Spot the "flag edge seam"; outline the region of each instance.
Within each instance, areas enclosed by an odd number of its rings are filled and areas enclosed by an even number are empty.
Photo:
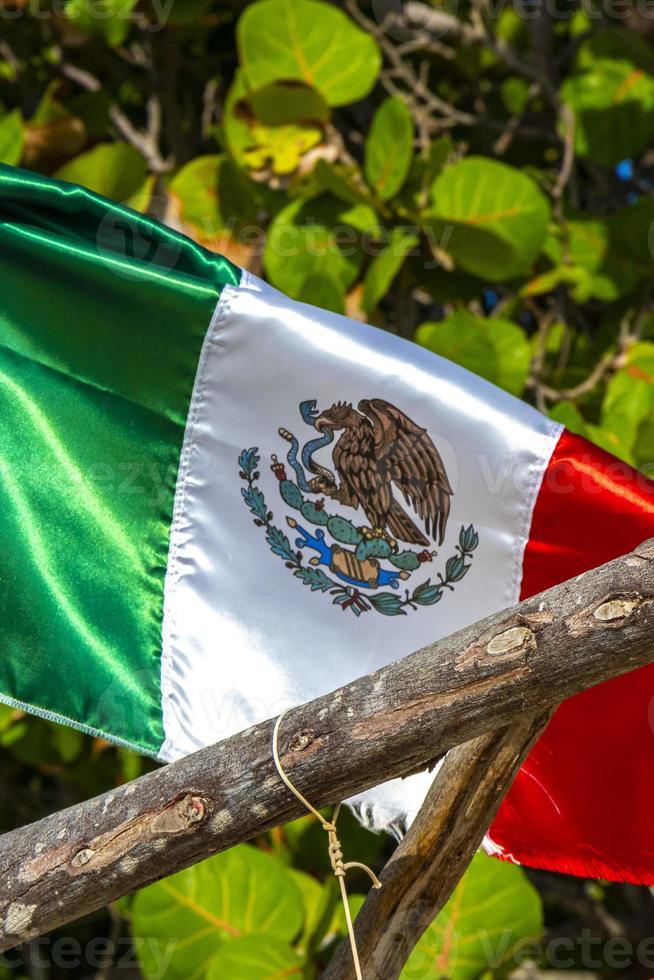
[[[244,277],[243,272],[238,286],[224,285],[211,317],[201,348],[185,429],[174,499],[173,516],[170,528],[169,550],[164,585],[164,599],[162,623],[162,644],[160,686],[164,739],[157,756],[163,761],[170,761],[180,754],[174,748],[179,736],[182,741],[185,735],[176,711],[172,694],[175,689],[174,639],[176,626],[171,601],[180,572],[178,535],[184,524],[187,511],[187,492],[193,451],[196,446],[196,428],[204,401],[209,374],[209,356],[215,339],[231,309],[232,302],[243,283]]]

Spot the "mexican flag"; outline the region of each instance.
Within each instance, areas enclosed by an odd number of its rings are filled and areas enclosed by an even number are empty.
[[[636,472],[492,385],[423,349],[375,328],[293,301],[246,271],[159,224],[77,187],[4,167],[0,171],[0,393],[3,425],[0,429],[0,636],[0,701],[168,761],[369,673],[450,632],[626,551],[654,532],[654,486]],[[652,666],[587,692],[564,704],[526,762],[487,839],[488,850],[521,863],[579,874],[653,884]],[[427,773],[378,787],[351,801],[368,826],[402,828],[415,814],[433,776]]]

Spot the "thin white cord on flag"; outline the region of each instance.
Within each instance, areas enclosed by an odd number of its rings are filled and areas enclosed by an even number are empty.
[[[349,906],[345,881],[346,872],[351,868],[358,868],[364,871],[370,876],[374,888],[379,889],[383,886],[373,871],[366,865],[355,861],[344,863],[341,845],[337,835],[336,824],[341,808],[340,802],[335,808],[331,821],[327,821],[323,816],[304,796],[294,785],[282,767],[278,747],[278,740],[281,723],[288,711],[284,711],[276,720],[273,733],[272,746],[273,759],[279,776],[287,787],[295,796],[318,820],[328,836],[328,852],[332,870],[339,883],[340,890],[357,980],[363,980],[352,919]]]

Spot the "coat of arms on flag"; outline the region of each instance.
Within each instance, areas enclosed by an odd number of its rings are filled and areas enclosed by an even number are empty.
[[[3,293],[0,365],[6,397],[0,492],[7,547],[0,596],[4,656],[0,660],[0,702],[69,724],[169,761],[380,669],[419,648],[630,549],[652,533],[654,484],[529,406],[462,368],[397,336],[291,299],[247,271],[144,218],[137,227],[151,245],[146,256],[125,256],[123,232],[135,217],[82,189],[0,168],[4,215],[3,273],[14,286]],[[562,706],[524,764],[490,831],[487,847],[506,858],[539,867],[629,881],[654,882],[654,852],[649,824],[651,717],[652,666],[579,695]],[[350,801],[369,826],[403,828],[417,811],[433,779],[428,771],[367,790]],[[115,480],[135,470],[157,475],[153,492],[117,492]],[[47,288],[48,315],[26,313],[25,296],[41,297]],[[617,800],[644,799],[626,815]],[[159,256],[174,255],[174,268],[162,268]]]
[[[291,511],[285,522],[296,537],[292,544],[286,532],[273,523],[274,515],[258,485],[260,460],[259,448],[244,449],[239,457],[240,476],[248,485],[240,490],[257,526],[262,527],[272,552],[283,560],[293,575],[314,592],[329,593],[334,604],[357,615],[372,609],[386,616],[406,615],[407,611],[435,604],[465,576],[480,539],[472,524],[461,528],[455,554],[449,556],[443,570],[400,592],[400,586],[422,567],[431,565],[439,552],[428,546],[443,543],[453,492],[441,457],[429,433],[396,407],[383,399],[360,399],[357,410],[341,400],[319,414],[315,398],[300,403],[300,418],[318,434],[301,445],[299,438],[283,426],[278,435],[289,444],[286,467],[275,452],[271,457],[271,469],[277,478],[282,501]],[[351,511],[362,510],[370,524],[361,526],[329,507],[330,500]],[[313,457],[318,451],[330,449],[333,470]],[[410,516],[409,509],[424,523],[424,532]],[[394,496],[393,487],[403,495],[404,505]]]

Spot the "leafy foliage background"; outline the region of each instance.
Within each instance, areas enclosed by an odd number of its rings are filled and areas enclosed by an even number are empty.
[[[394,331],[479,373],[648,472],[654,451],[654,322],[652,311],[654,76],[654,12],[647,3],[625,1],[437,0],[433,2],[293,0],[0,0],[0,160],[75,181],[166,221],[294,296]],[[317,975],[345,931],[319,828],[308,817],[150,888],[76,925],[2,958],[0,978],[131,977],[230,980]],[[479,855],[449,905],[426,934],[405,970],[406,978],[536,977],[560,970],[575,976],[651,977],[654,972],[653,900],[649,890],[520,870]],[[0,708],[0,830],[7,830],[137,776],[149,763],[79,734]],[[342,834],[347,851],[379,869],[392,848],[391,839],[370,835],[345,814]]]

